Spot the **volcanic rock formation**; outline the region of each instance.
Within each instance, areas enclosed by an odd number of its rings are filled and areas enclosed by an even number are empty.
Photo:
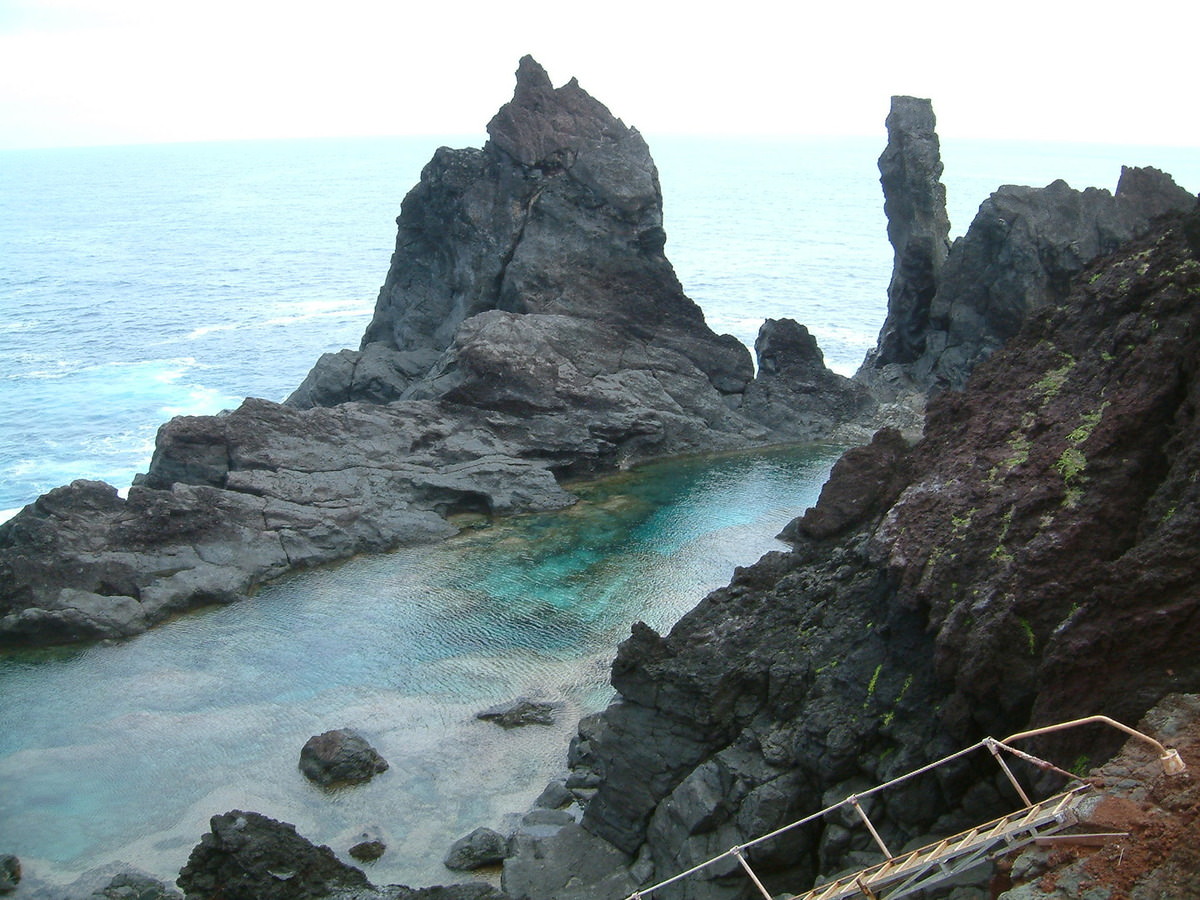
[[[1166,693],[1200,689],[1200,552],[1193,538],[1200,526],[1200,208],[1160,220],[1148,234],[1082,270],[1062,303],[1034,311],[1016,338],[978,367],[966,388],[931,400],[924,439],[912,447],[887,430],[837,464],[817,506],[788,527],[794,549],[770,554],[709,596],[663,637],[639,624],[618,651],[612,679],[620,700],[583,724],[572,750],[573,780],[598,785],[581,821],[590,841],[604,840],[625,866],[622,880],[611,863],[602,884],[559,884],[532,876],[520,853],[506,862],[506,889],[515,896],[612,897],[669,876],[816,810],[991,735],[1100,712],[1131,723]],[[868,812],[890,847],[901,847],[932,833],[945,835],[991,817],[1009,787],[963,763],[935,781],[888,794]],[[746,852],[770,892],[794,891],[861,859],[872,838],[850,822],[824,821]],[[662,893],[664,897],[729,898],[753,893],[732,859]],[[1089,737],[1044,741],[1042,752],[1068,765],[1082,752],[1097,758],[1117,748]],[[579,838],[566,830],[523,853],[565,859]]]
[[[929,101],[895,96],[888,120],[889,144],[878,162],[895,262],[888,293],[888,314],[875,347],[855,377],[871,386],[879,396],[916,395],[962,388],[974,366],[1012,338],[1033,311],[1063,301],[1073,279],[1090,261],[1147,230],[1155,215],[1191,209],[1196,199],[1164,173],[1152,168],[1123,168],[1115,193],[1093,187],[1078,191],[1059,179],[1043,189],[1004,185],[984,201],[964,237],[946,249],[948,229],[939,147]]]
[[[560,508],[574,501],[557,479],[610,470],[650,457],[791,441],[865,437],[857,422],[875,405],[864,388],[825,369],[815,342],[795,322],[768,323],[760,339],[760,377],[741,343],[710,331],[699,308],[685,296],[666,256],[659,177],[643,139],[572,81],[555,90],[543,69],[528,56],[520,62],[515,95],[488,124],[490,139],[482,150],[439,149],[402,205],[395,254],[361,349],[324,356],[285,405],[250,399],[230,414],[175,418],[160,429],[151,466],[123,500],[106,484],[82,481],[51,491],[0,527],[0,643],[47,643],[132,635],[191,605],[234,600],[259,583],[292,569],[454,533],[444,516],[459,511],[499,513]]]

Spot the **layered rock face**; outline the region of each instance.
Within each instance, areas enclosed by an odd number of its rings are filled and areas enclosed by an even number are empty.
[[[817,505],[787,529],[795,549],[769,555],[703,601],[664,637],[637,625],[612,666],[620,701],[582,726],[572,754],[576,781],[600,777],[581,824],[625,854],[628,882],[651,883],[983,737],[1099,712],[1131,723],[1164,694],[1199,688],[1200,556],[1194,540],[1200,513],[1200,209],[1160,222],[1151,233],[1083,271],[1061,304],[1041,308],[1007,346],[980,365],[964,391],[944,394],[931,403],[924,439],[912,449],[893,431],[839,461]],[[1013,806],[1003,779],[965,764],[943,775],[882,796],[868,811],[890,846],[899,847],[929,833],[947,834]],[[799,891],[815,877],[864,860],[872,838],[853,821],[832,820],[801,829],[748,853],[770,891]],[[723,899],[754,892],[732,862],[664,890],[663,896]],[[1062,763],[1115,749],[1090,734],[1044,742],[1040,750]],[[516,894],[543,896],[528,878],[510,884]],[[582,885],[560,896],[601,896]]]
[[[1060,180],[1042,189],[1005,185],[984,201],[965,235],[946,250],[948,227],[939,148],[929,101],[897,96],[888,119],[889,143],[879,162],[895,264],[889,288],[888,315],[878,341],[856,376],[885,397],[962,389],[973,367],[1014,336],[1032,311],[1062,302],[1074,277],[1095,257],[1111,252],[1123,242],[1146,231],[1155,215],[1190,209],[1196,199],[1173,182],[1170,176],[1152,168],[1123,168],[1115,193],[1095,188],[1076,190]]]
[[[108,485],[82,481],[51,491],[0,528],[0,643],[45,643],[131,635],[191,605],[237,599],[256,584],[295,568],[454,533],[444,516],[459,511],[499,513],[560,508],[573,502],[557,479],[612,470],[650,457],[819,438],[860,439],[874,402],[865,388],[825,369],[819,349],[800,325],[784,320],[763,326],[758,379],[747,348],[708,329],[700,309],[685,296],[666,257],[658,176],[644,140],[573,82],[555,89],[543,69],[529,57],[521,60],[514,97],[492,120],[483,150],[439,150],[402,206],[395,253],[361,349],[324,356],[285,406],[255,399],[224,415],[176,418],[161,428],[150,468],[122,501]]]

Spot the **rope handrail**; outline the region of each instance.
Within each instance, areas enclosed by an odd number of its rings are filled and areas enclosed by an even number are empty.
[[[839,801],[809,815],[742,844],[736,845],[717,855],[658,883],[631,893],[625,900],[640,900],[661,889],[691,876],[716,863],[731,857],[735,858],[755,882],[764,896],[771,900],[746,861],[744,851],[815,821],[838,809],[849,805],[855,806],[887,858],[892,857],[861,808],[860,800],[896,786],[986,747],[993,754],[1028,808],[1031,803],[997,752],[1003,751],[1043,769],[1071,778],[1077,777],[1047,761],[1010,746],[1011,742],[1042,734],[1093,723],[1107,724],[1153,745],[1158,749],[1164,769],[1168,774],[1177,774],[1186,768],[1177,751],[1170,749],[1146,735],[1107,717],[1098,715],[1014,734],[1003,740],[987,737],[963,749],[864,791],[851,794]]]

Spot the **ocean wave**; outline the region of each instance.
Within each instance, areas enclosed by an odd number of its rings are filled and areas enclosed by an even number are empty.
[[[161,406],[159,410],[165,417],[213,415],[223,410],[238,406],[243,398],[233,396],[211,387],[194,386],[182,403]]]

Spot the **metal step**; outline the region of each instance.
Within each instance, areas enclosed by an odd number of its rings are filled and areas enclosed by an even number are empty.
[[[923,890],[975,866],[987,855],[1002,845],[1006,851],[1062,829],[1075,822],[1074,807],[1091,787],[1083,785],[1054,796],[977,827],[816,887],[804,894],[795,895],[794,900],[842,900],[846,898],[863,897],[881,900],[897,900],[918,890]]]

